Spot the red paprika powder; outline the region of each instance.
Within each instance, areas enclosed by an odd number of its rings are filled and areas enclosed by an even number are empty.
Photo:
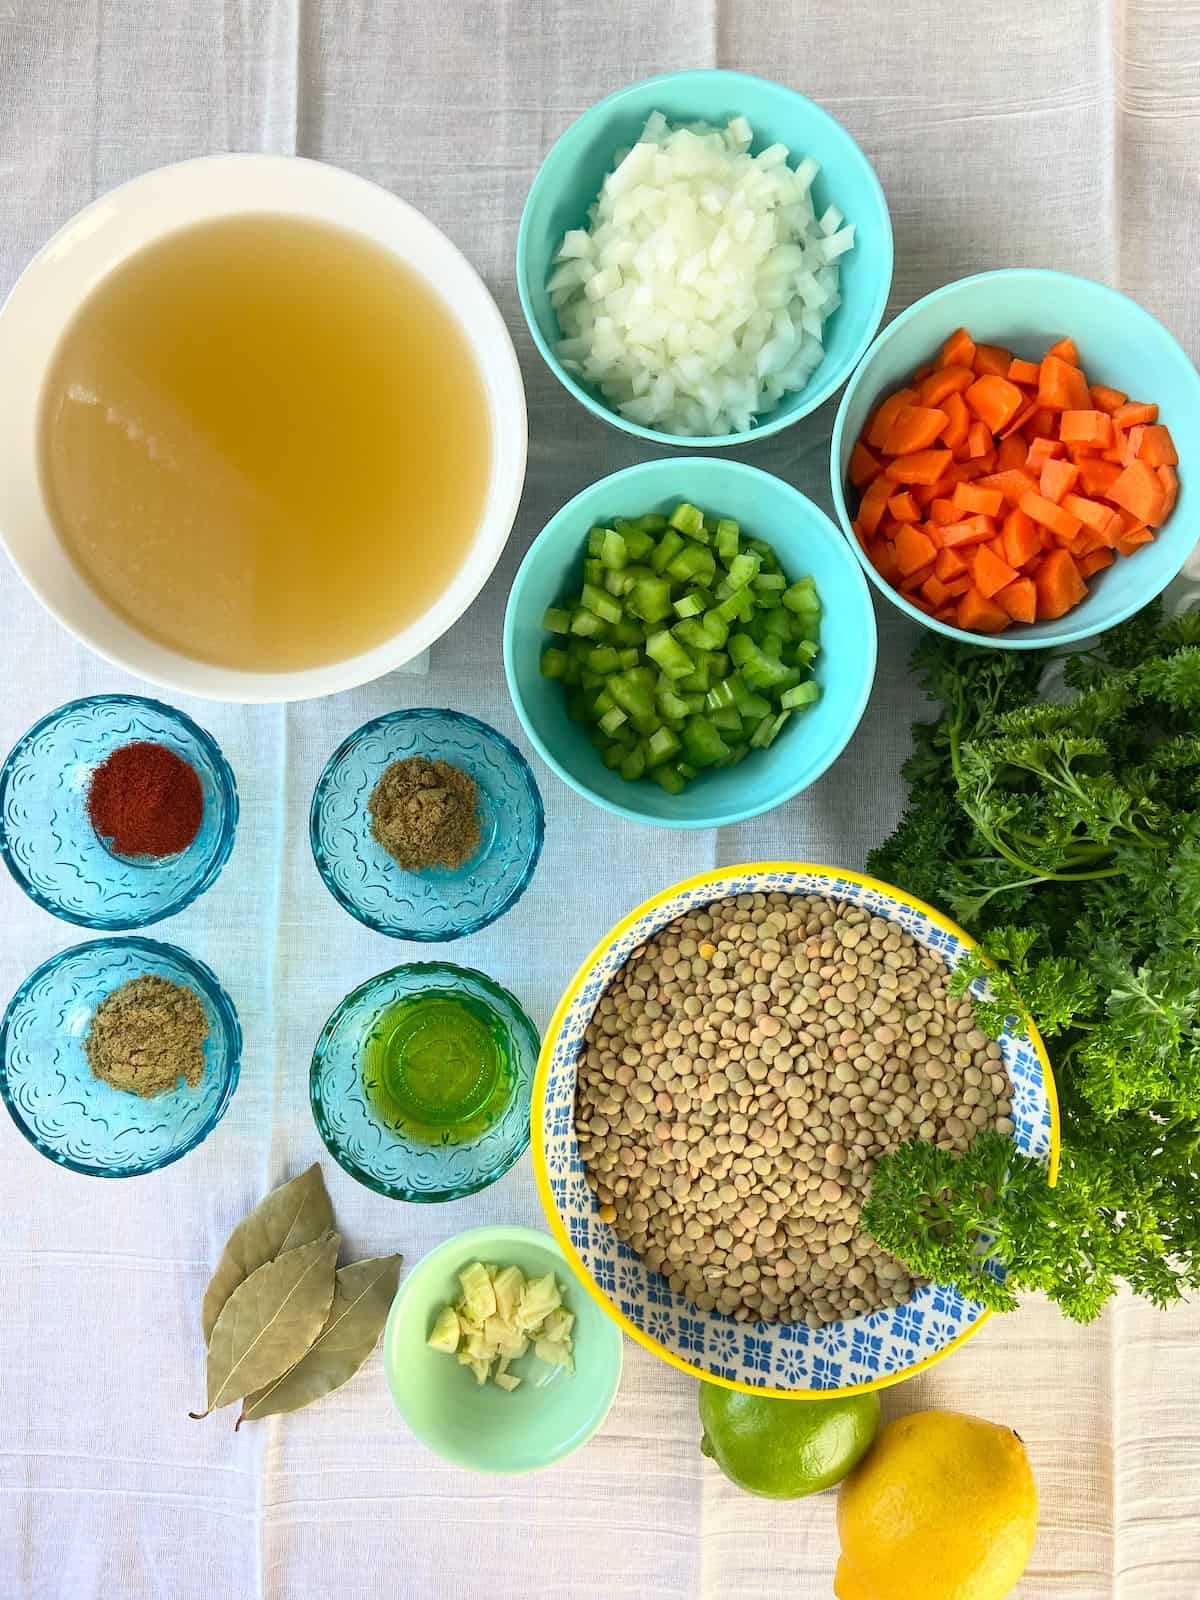
[[[203,796],[200,781],[193,767],[168,747],[150,741],[138,741],[116,748],[93,773],[87,796],[87,812],[95,830],[119,856],[164,858],[186,849],[197,836],[203,816]]]

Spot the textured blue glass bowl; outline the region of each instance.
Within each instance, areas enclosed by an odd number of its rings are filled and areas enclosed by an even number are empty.
[[[516,251],[516,286],[535,346],[555,376],[592,414],[634,436],[667,446],[720,448],[771,435],[812,412],[844,382],[875,334],[886,304],[893,270],[893,236],[886,199],[873,168],[853,138],[827,111],[789,88],[755,76],[724,70],[683,70],[652,77],[612,94],[587,110],[554,144],[533,181],[522,216]],[[782,400],[751,432],[684,438],[630,422],[562,367],[553,348],[562,336],[546,284],[565,231],[583,226],[618,148],[633,145],[649,115],[657,109],[674,122],[704,121],[720,125],[736,114],[747,116],[755,131],[754,153],[777,141],[788,146],[794,161],[811,154],[822,166],[812,190],[818,213],[833,202],[857,228],[855,247],[839,261],[842,302],[824,329],[825,356],[803,390]]]
[[[1122,294],[1095,281],[1047,269],[1025,268],[992,271],[952,282],[909,306],[878,336],[845,389],[830,442],[833,502],[847,541],[871,582],[890,602],[924,626],[961,641],[1002,649],[1042,649],[1081,641],[1120,623],[1153,599],[1177,575],[1200,534],[1196,476],[1200,469],[1200,376],[1176,340],[1153,316]],[[1159,405],[1161,421],[1170,426],[1180,458],[1178,504],[1153,541],[1089,580],[1089,596],[1061,619],[1011,627],[997,636],[968,633],[928,616],[885,581],[870,562],[851,529],[851,508],[858,500],[846,483],[850,452],[869,414],[883,397],[903,385],[918,366],[930,360],[942,342],[961,325],[977,340],[1000,345],[1027,359],[1039,359],[1049,345],[1062,336],[1074,338],[1089,379]]]
[[[597,481],[565,505],[534,540],[512,585],[504,625],[504,658],[509,690],[518,715],[537,751],[558,776],[587,799],[629,820],[682,829],[719,827],[746,820],[786,802],[816,780],[840,754],[858,725],[872,689],[876,660],[876,624],[869,590],[855,559],[829,518],[799,491],[780,478],[727,458],[675,458],[643,462]],[[606,767],[583,724],[569,720],[562,684],[540,674],[541,651],[550,640],[543,627],[544,610],[579,590],[588,528],[616,517],[670,511],[685,497],[712,514],[737,519],[748,534],[770,541],[789,577],[814,576],[823,606],[822,648],[813,672],[823,694],[816,706],[791,719],[769,750],[753,752],[735,767],[705,773],[673,797],[648,778],[629,783]]]
[[[413,941],[450,941],[478,931],[508,911],[532,881],[544,840],[544,816],[540,792],[527,762],[509,740],[481,720],[448,710],[426,708],[393,712],[365,724],[348,737],[329,760],[314,790],[310,816],[310,840],[316,865],[329,891],[350,914],[380,934]],[[388,764],[415,756],[442,759],[468,773],[477,784],[481,843],[474,857],[457,870],[437,868],[417,873],[405,871],[373,838],[367,807],[371,793]]]
[[[72,701],[47,715],[25,733],[9,754],[0,775],[0,855],[19,886],[41,907],[71,924],[107,931],[144,927],[181,911],[213,884],[232,851],[239,801],[233,773],[212,736],[179,710],[145,697],[111,694]],[[200,830],[189,848],[172,857],[132,861],[115,856],[95,832],[85,810],[91,773],[117,748],[135,740],[165,744],[193,767],[201,782],[205,806]]]
[[[444,963],[417,963],[397,967],[372,978],[347,995],[326,1022],[314,1051],[310,1074],[310,1098],[316,1126],[331,1155],[352,1177],[380,1194],[411,1202],[440,1202],[462,1198],[487,1187],[510,1169],[529,1145],[531,1095],[540,1044],[536,1030],[516,998],[481,972]],[[500,1117],[474,1143],[419,1143],[381,1120],[364,1094],[362,1077],[364,1043],[375,1019],[395,1001],[431,991],[466,995],[491,1010],[507,1031],[515,1079],[512,1097]]]
[[[69,947],[35,969],[14,995],[0,1024],[0,1095],[19,1130],[44,1156],[61,1166],[89,1176],[121,1178],[152,1172],[177,1160],[201,1142],[220,1121],[238,1083],[242,1033],[233,1004],[209,968],[177,947],[141,938],[109,939]],[[82,1048],[93,1013],[107,995],[128,981],[153,973],[194,991],[209,1021],[204,1078],[194,1090],[186,1085],[150,1099],[118,1090],[94,1077]]]

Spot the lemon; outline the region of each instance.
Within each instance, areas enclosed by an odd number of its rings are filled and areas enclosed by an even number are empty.
[[[838,1600],[1002,1600],[1018,1582],[1032,1550],[1037,1524],[1037,1491],[1022,1441],[1010,1428],[954,1412],[934,1410],[904,1416],[883,1427],[868,1457],[845,1479],[839,1492],[837,1521],[842,1550],[834,1585]]]
[[[875,1393],[826,1400],[792,1399],[745,1393],[702,1382],[699,1389],[699,1410],[704,1432],[700,1448],[735,1485],[751,1493],[775,1499],[796,1498],[816,1493],[839,1482],[863,1456],[875,1436],[879,1420],[879,1402]]]

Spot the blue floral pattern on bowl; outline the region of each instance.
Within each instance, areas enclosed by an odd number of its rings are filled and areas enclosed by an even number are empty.
[[[315,1047],[310,1073],[310,1098],[316,1126],[332,1156],[358,1181],[388,1197],[413,1202],[438,1202],[460,1198],[483,1189],[507,1172],[528,1147],[530,1136],[530,1102],[539,1049],[539,1034],[515,998],[483,973],[445,963],[413,963],[379,974],[350,993],[329,1017]],[[420,1144],[381,1120],[363,1092],[363,1044],[374,1020],[393,1002],[431,990],[460,993],[474,999],[497,1015],[507,1032],[515,1081],[512,1096],[499,1118],[471,1143]]]
[[[97,930],[113,931],[144,927],[181,911],[214,883],[232,850],[238,815],[238,796],[233,773],[213,738],[181,711],[147,697],[112,694],[75,700],[48,714],[25,733],[11,751],[0,774],[0,854],[16,882],[37,904],[65,921]],[[130,861],[114,855],[96,833],[86,812],[87,796],[93,772],[116,749],[137,740],[166,745],[194,768],[201,783],[204,807],[200,831],[185,851],[161,860]]]
[[[480,930],[508,911],[532,881],[544,840],[544,815],[540,793],[528,763],[508,739],[479,719],[447,710],[424,708],[393,712],[365,724],[347,738],[330,759],[315,788],[310,815],[310,837],[315,863],[329,891],[350,914],[376,931],[392,937],[416,941],[450,941]],[[468,773],[477,784],[481,843],[475,855],[460,868],[406,872],[372,836],[367,805],[382,772],[393,762],[417,756],[444,760]]]
[[[200,1143],[220,1121],[238,1084],[242,1034],[233,1004],[209,968],[177,947],[140,938],[97,940],[67,948],[37,968],[15,993],[0,1025],[0,1096],[21,1133],[48,1159],[85,1175],[114,1178],[146,1174],[176,1161]],[[208,1020],[204,1075],[195,1089],[185,1085],[149,1099],[117,1089],[93,1076],[83,1048],[91,1020],[99,1003],[122,984],[152,973],[194,991]]]
[[[778,1392],[848,1390],[893,1382],[937,1358],[980,1323],[985,1309],[948,1286],[924,1284],[904,1304],[812,1329],[802,1324],[743,1323],[717,1310],[700,1311],[643,1262],[599,1219],[597,1200],[587,1185],[574,1129],[576,1068],[586,1029],[599,998],[632,952],[669,922],[716,899],[748,893],[818,895],[858,906],[895,923],[954,968],[966,952],[968,942],[932,909],[858,875],[806,864],[732,867],[683,884],[635,914],[630,925],[602,944],[578,975],[556,1029],[547,1035],[539,1073],[540,1096],[535,1160],[548,1217],[575,1264],[649,1348],[701,1376]],[[1021,1152],[1050,1161],[1055,1135],[1053,1088],[1044,1069],[1039,1041],[1006,1031],[1000,1042],[1004,1067],[1013,1083],[1014,1140]]]

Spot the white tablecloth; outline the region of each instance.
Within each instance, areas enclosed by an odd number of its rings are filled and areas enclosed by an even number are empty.
[[[227,1230],[268,1188],[324,1153],[307,1107],[307,1060],[323,1019],[349,987],[414,952],[370,933],[341,912],[320,885],[306,845],[307,800],[331,748],[365,718],[400,705],[455,705],[519,737],[498,664],[501,609],[520,555],[554,509],[585,483],[645,453],[569,401],[536,357],[519,316],[510,263],[525,189],[550,142],[590,102],[628,81],[668,67],[729,65],[781,79],[819,100],[861,140],[889,193],[897,240],[892,312],[943,281],[990,266],[1040,263],[1100,277],[1135,295],[1199,354],[1200,7],[1195,0],[993,0],[988,7],[833,0],[548,0],[0,0],[0,293],[53,228],[100,192],[145,169],[200,153],[247,148],[299,153],[357,170],[411,200],[448,231],[485,275],[513,329],[528,386],[531,441],[527,489],[510,546],[481,599],[433,653],[428,679],[402,675],[327,701],[281,710],[186,704],[215,733],[236,770],[244,804],[235,854],[214,890],[159,932],[211,962],[233,995],[247,1034],[241,1086],[220,1129],[185,1161],[151,1178],[107,1185],[53,1169],[4,1120],[0,1133],[0,1586],[2,1600],[308,1600],[368,1596],[826,1597],[835,1560],[833,1498],[781,1506],[737,1495],[698,1454],[694,1383],[629,1344],[622,1393],[598,1438],[564,1467],[522,1482],[473,1478],[423,1452],[390,1409],[378,1357],[346,1389],[304,1414],[231,1433],[228,1413],[194,1424],[185,1415],[201,1394],[200,1292]],[[1042,1494],[1041,1532],[1020,1596],[1176,1600],[1200,1594],[1200,1311],[1162,1314],[1122,1300],[1091,1330],[1072,1328],[1039,1303],[992,1322],[954,1358],[884,1398],[887,1413],[936,1403],[1012,1424],[1026,1440]],[[721,834],[673,835],[613,822],[538,767],[549,820],[541,871],[515,914],[454,949],[516,991],[540,1024],[594,936],[655,888],[713,864],[786,855],[856,866],[896,819],[914,694],[903,668],[916,631],[883,606],[879,684],[856,741],[822,783],[771,816]],[[0,575],[0,746],[69,696],[139,686],[74,645],[5,569]],[[402,1249],[412,1261],[448,1233],[487,1220],[539,1221],[528,1158],[484,1196],[439,1209],[390,1204],[325,1163],[340,1222],[355,1255]],[[36,909],[0,874],[0,998],[77,932]],[[794,429],[741,453],[827,502],[829,406]]]

